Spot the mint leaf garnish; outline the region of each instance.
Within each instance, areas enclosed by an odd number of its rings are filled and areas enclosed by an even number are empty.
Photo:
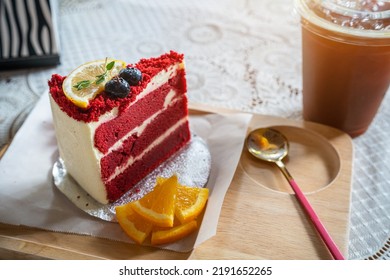
[[[90,86],[91,85],[91,81],[87,80],[82,80],[84,81],[81,81],[74,85],[73,87],[77,89],[77,90],[81,90],[86,88]]]
[[[95,77],[98,79],[95,80],[95,84],[97,85],[103,82],[105,79],[107,75],[107,72],[104,73]]]
[[[108,71],[112,70],[113,66],[114,68],[115,62],[116,61],[112,61],[106,65],[106,70]]]

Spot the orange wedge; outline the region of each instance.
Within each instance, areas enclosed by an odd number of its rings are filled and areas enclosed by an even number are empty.
[[[152,229],[152,224],[147,222],[131,208],[131,206],[129,203],[124,205],[116,207],[116,215],[118,222],[127,235],[137,242],[137,243],[142,244],[147,237],[150,233]]]
[[[209,191],[207,188],[190,187],[180,185],[177,176],[175,175],[169,178],[164,178],[158,177],[154,189],[139,200],[131,202],[121,206],[116,207],[116,214],[118,222],[126,233],[139,244],[142,244],[149,235],[151,235],[151,245],[158,245],[176,241],[190,234],[198,228],[198,223],[196,219],[201,213],[205,206],[208,199]]]
[[[151,243],[153,245],[160,245],[162,244],[174,242],[188,235],[193,232],[197,229],[197,220],[193,220],[188,223],[184,224],[180,224],[171,228],[159,229],[152,232]]]
[[[173,227],[175,208],[175,203],[178,183],[177,176],[173,176],[161,183],[157,183],[155,189],[139,200],[131,204],[132,209],[143,217],[143,218],[157,226],[166,227]]]
[[[201,212],[203,210],[208,199],[209,191],[207,188],[190,187],[179,185],[177,187],[177,195],[175,209],[175,214],[179,221],[183,224],[195,219]]]

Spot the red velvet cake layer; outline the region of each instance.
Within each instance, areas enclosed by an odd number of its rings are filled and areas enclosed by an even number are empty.
[[[145,97],[139,100],[134,104],[133,104],[126,110],[116,118],[101,125],[97,128],[94,139],[96,148],[103,153],[106,153],[110,147],[129,132],[142,123],[144,119],[148,118],[163,107],[166,96],[172,88],[176,93],[185,93],[185,82],[184,77],[185,73],[183,70],[179,70],[175,76],[167,83],[150,93]]]
[[[149,173],[166,160],[186,144],[190,138],[189,124],[186,122],[177,129],[161,143],[143,156],[141,160],[136,161],[117,177],[106,184],[108,194],[108,198],[110,201],[114,201],[121,197],[121,196],[135,185]]]
[[[127,163],[128,159],[131,157],[135,158],[141,154],[151,144],[159,137],[165,133],[169,128],[173,126],[187,115],[187,102],[186,98],[181,98],[174,103],[156,117],[145,129],[138,137],[135,133],[125,140],[120,148],[109,153],[101,159],[101,172],[103,181],[106,181],[113,173],[118,166],[122,166]]]
[[[144,120],[148,118],[158,111],[162,109],[167,95],[172,87],[167,82],[166,84],[155,90],[128,108],[127,110],[117,117],[100,125],[96,130],[94,139],[96,148],[103,153],[107,152],[109,148],[128,133],[141,124]]]
[[[107,152],[109,148],[128,133],[138,126],[146,119],[158,111],[162,109],[166,96],[168,93],[170,88],[168,84],[166,84],[151,93],[146,97],[140,100],[131,106],[123,113],[114,119],[104,123],[97,128],[94,137],[95,147],[103,153]]]

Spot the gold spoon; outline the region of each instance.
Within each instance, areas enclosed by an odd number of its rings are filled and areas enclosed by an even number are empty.
[[[282,160],[288,153],[289,143],[287,139],[283,134],[276,130],[271,128],[261,128],[253,131],[248,135],[246,143],[248,151],[254,156],[259,159],[270,162],[275,162],[288,181],[294,192],[297,199],[306,212],[335,260],[343,260],[344,258],[342,254],[333,240],[322,223],[307,199],[287,169]]]

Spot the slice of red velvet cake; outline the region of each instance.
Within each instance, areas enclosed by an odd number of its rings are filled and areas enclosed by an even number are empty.
[[[186,82],[183,55],[172,51],[157,58],[142,59],[134,65],[128,65],[125,69],[138,70],[138,81],[123,82],[127,77],[120,72],[116,76],[108,78],[107,72],[112,66],[108,58],[105,71],[96,77],[96,81],[83,80],[72,86],[78,89],[91,86],[92,83],[98,84],[98,79],[104,79],[105,88],[89,100],[87,106],[82,106],[67,95],[63,88],[65,77],[55,74],[49,82],[50,92],[50,99],[60,156],[63,160],[68,173],[93,197],[98,201],[105,204],[116,200],[129,190],[154,169],[185,145],[190,139],[186,90]]]

